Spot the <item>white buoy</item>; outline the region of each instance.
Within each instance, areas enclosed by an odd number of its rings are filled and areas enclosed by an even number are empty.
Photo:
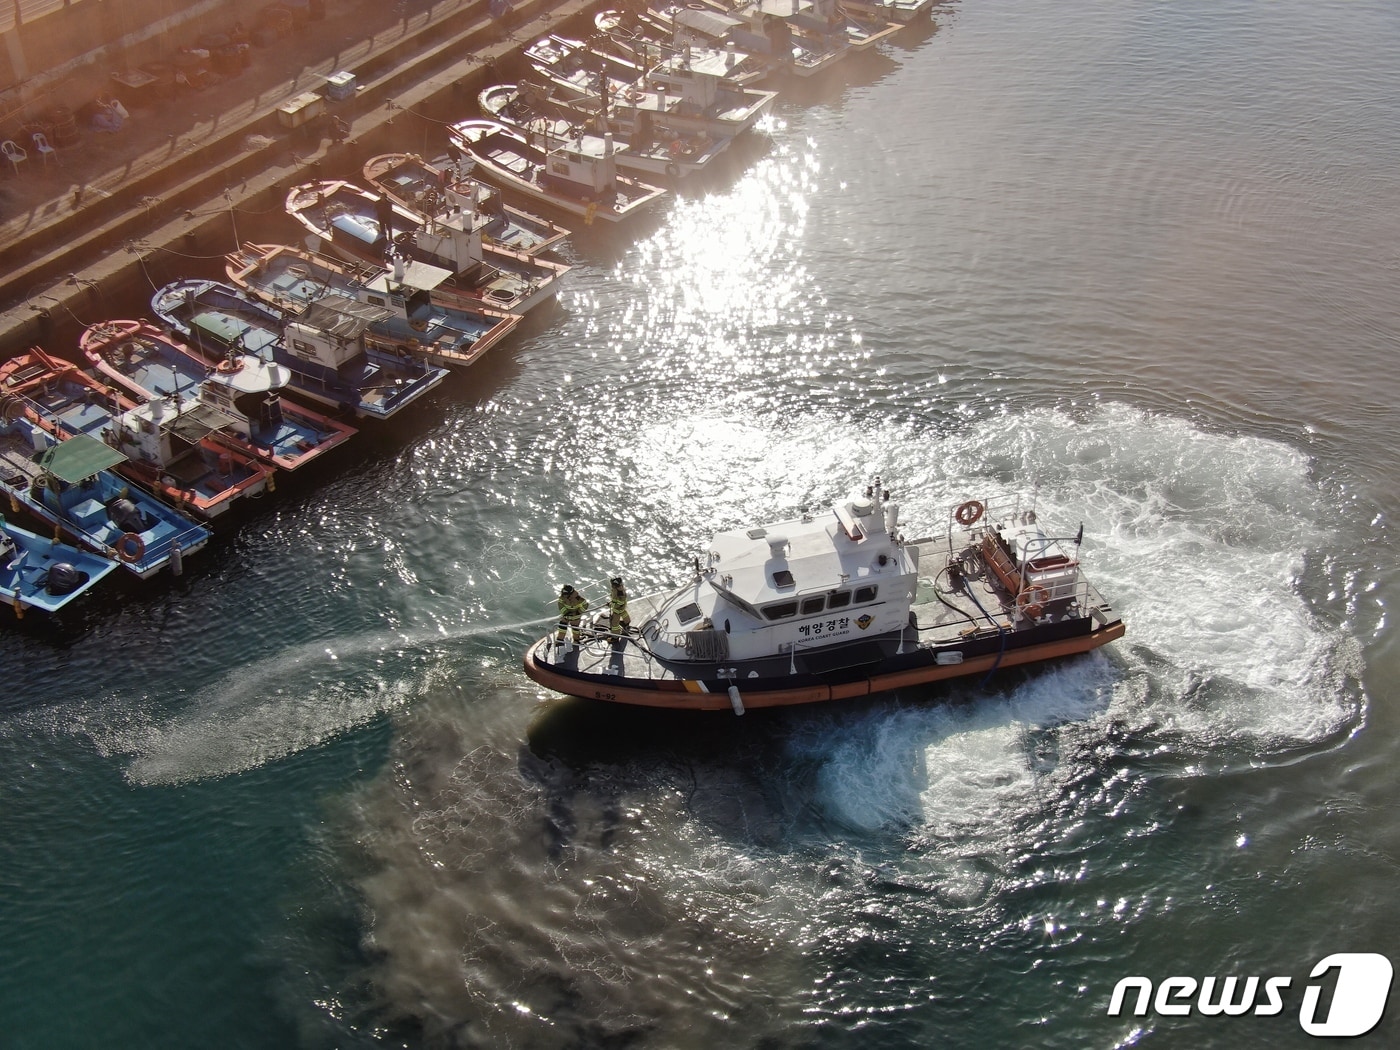
[[[732,708],[737,716],[741,716],[746,712],[738,688],[734,685],[728,686],[728,693]]]

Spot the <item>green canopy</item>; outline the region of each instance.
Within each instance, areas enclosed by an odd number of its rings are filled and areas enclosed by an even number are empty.
[[[79,434],[68,438],[45,450],[38,458],[38,464],[57,479],[68,484],[74,484],[125,461],[127,457],[123,453],[88,435]]]

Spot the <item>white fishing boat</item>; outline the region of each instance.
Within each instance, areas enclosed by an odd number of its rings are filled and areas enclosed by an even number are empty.
[[[629,63],[624,77],[611,67],[598,68],[588,64],[547,63],[538,57],[531,58],[538,75],[554,87],[562,98],[587,100],[634,126],[638,121],[730,139],[754,126],[771,109],[777,93],[744,86],[728,78],[729,67],[724,53],[707,50],[702,52],[682,49],[633,74]]]
[[[478,212],[475,195],[446,188],[442,207],[433,218],[413,213],[380,195],[344,180],[320,180],[293,187],[288,193],[284,208],[306,230],[305,245],[314,252],[328,252],[346,260],[385,268],[395,256],[415,259],[447,270],[454,291],[510,313],[523,314],[554,296],[569,268],[566,264],[487,244],[482,233],[490,220]]]
[[[842,7],[855,14],[895,22],[903,25],[929,16],[936,0],[842,0]]]
[[[509,204],[500,189],[470,177],[471,160],[440,156],[430,160],[413,153],[390,153],[373,157],[363,165],[363,173],[368,184],[395,203],[424,218],[436,218],[447,209],[447,188],[475,201],[476,211],[485,219],[481,231],[484,245],[496,245],[531,256],[536,256],[556,249],[571,232],[548,218],[538,216]]]
[[[1080,535],[1061,536],[1045,531],[1032,503],[1013,497],[968,500],[948,510],[946,521],[925,538],[906,540],[895,504],[877,476],[871,486],[821,513],[719,532],[681,585],[637,598],[626,597],[622,576],[580,616],[572,584],[561,597],[561,626],[527,648],[523,667],[531,679],[556,692],[613,702],[673,709],[719,710],[806,704],[867,695],[1086,653],[1124,635],[1124,622],[1080,571]],[[626,616],[613,604],[621,585]]]
[[[677,10],[700,16],[706,31],[694,30],[674,18],[672,12],[678,9],[605,10],[595,15],[595,25],[608,49],[626,58],[638,67],[645,68],[668,56],[679,54],[688,46],[695,55],[711,53],[723,62],[726,78],[741,86],[751,86],[766,79],[776,66],[769,55],[750,53],[737,45],[742,33],[732,32],[745,24],[719,12],[682,7]],[[767,45],[765,41],[749,40],[751,44]],[[594,37],[594,47],[599,46],[599,38]]]
[[[731,139],[712,137],[708,132],[676,128],[663,123],[654,125],[649,115],[639,118],[632,111],[604,110],[600,101],[576,100],[573,104],[552,98],[546,88],[534,81],[523,80],[518,84],[493,84],[479,92],[479,103],[484,113],[528,136],[532,134],[547,140],[577,140],[596,153],[605,147],[604,137],[609,130],[628,146],[616,153],[619,167],[651,177],[664,175],[675,180],[699,173],[724,151]]]
[[[586,224],[598,219],[618,221],[641,212],[664,196],[667,191],[618,172],[615,143],[611,135],[584,141],[577,139],[553,142],[541,148],[530,143],[519,133],[496,120],[474,119],[451,124],[448,132],[455,146],[471,156],[483,174],[505,188],[584,218]]]

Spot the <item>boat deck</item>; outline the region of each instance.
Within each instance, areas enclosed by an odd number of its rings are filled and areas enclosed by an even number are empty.
[[[920,576],[906,636],[890,642],[909,652],[955,646],[976,639],[993,639],[1089,616],[1105,622],[1114,617],[1099,592],[1081,577],[1074,586],[1072,593],[1047,604],[1037,621],[1018,615],[1014,601],[989,570],[984,570],[964,577],[963,587],[950,588],[946,574]],[[544,665],[556,665],[571,672],[652,681],[678,681],[682,678],[655,658],[637,636],[615,637],[608,632],[605,611],[585,616],[582,645],[563,652],[555,646],[552,634],[535,644],[535,660]],[[868,663],[879,640],[869,640],[823,647],[818,639],[805,653],[801,648],[790,659],[792,675],[824,674],[834,669]],[[633,624],[645,624],[657,595],[631,601]],[[950,552],[947,546],[935,550],[928,540],[919,542],[928,564],[946,564]],[[839,618],[833,617],[827,630],[837,630]],[[697,676],[693,668],[687,678]]]

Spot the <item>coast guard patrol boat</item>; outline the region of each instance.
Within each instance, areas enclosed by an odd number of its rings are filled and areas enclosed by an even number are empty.
[[[685,584],[629,601],[634,630],[610,634],[607,608],[590,611],[582,626],[580,643],[560,642],[553,631],[526,650],[523,669],[535,682],[560,693],[626,704],[704,710],[792,705],[843,699],[1085,653],[1123,636],[1121,617],[1083,575],[1078,557],[1082,536],[1054,536],[1041,526],[1033,503],[1014,496],[967,500],[950,509],[939,534],[908,541],[901,530],[897,508],[877,475],[872,485],[821,514],[717,533]]]

